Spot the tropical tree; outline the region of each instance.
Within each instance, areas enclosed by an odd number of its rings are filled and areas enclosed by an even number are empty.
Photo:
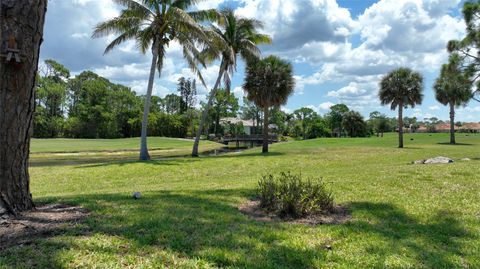
[[[229,9],[223,9],[216,25],[210,24],[210,37],[212,41],[212,45],[207,47],[203,52],[205,59],[211,62],[216,60],[220,60],[220,66],[218,76],[214,86],[209,95],[208,101],[203,112],[199,127],[197,133],[192,151],[192,156],[198,156],[198,148],[201,135],[210,109],[219,87],[223,78],[227,94],[230,95],[231,82],[231,78],[237,66],[237,59],[238,55],[247,62],[260,56],[260,51],[256,45],[272,43],[270,37],[256,32],[264,26],[260,21],[253,19],[241,18],[235,15],[233,10]]]
[[[329,113],[327,113],[326,117],[329,124],[329,126],[332,132],[332,136],[335,136],[335,132],[339,138],[342,134],[342,122],[344,114],[348,112],[349,110],[348,106],[344,104],[336,104],[331,107]]]
[[[293,68],[290,63],[275,56],[270,56],[264,59],[250,62],[246,70],[246,77],[243,87],[247,94],[248,100],[253,101],[258,107],[262,108],[264,112],[263,131],[263,153],[268,153],[269,133],[269,111],[272,106],[279,106],[285,104],[287,101],[289,96],[293,93],[295,84],[293,76]]]
[[[193,5],[200,1],[186,0],[113,0],[117,3],[125,7],[117,17],[97,25],[93,34],[93,38],[105,37],[114,34],[118,36],[106,47],[105,53],[109,52],[127,40],[134,40],[140,50],[144,54],[150,49],[152,53],[152,59],[142,122],[140,160],[146,160],[150,159],[147,146],[147,129],[151,98],[156,70],[161,74],[166,53],[166,49],[172,41],[178,42],[183,48],[183,56],[191,70],[198,75],[201,82],[205,84],[198,67],[200,64],[204,65],[196,46],[200,44],[207,45],[209,37],[199,22],[216,19],[218,14],[215,10],[192,11]]]
[[[373,111],[375,112],[370,113],[368,123],[370,126],[372,131],[376,133],[377,137],[379,137],[381,133],[381,137],[383,137],[384,133],[385,132],[389,131],[391,127],[389,125],[389,120],[386,115],[381,113],[377,111]]]
[[[380,83],[379,97],[382,105],[390,104],[390,108],[395,111],[398,106],[398,121],[399,143],[399,148],[403,148],[404,145],[403,140],[403,109],[409,106],[414,107],[418,104],[421,104],[423,99],[423,78],[421,74],[417,72],[415,72],[408,68],[399,68],[392,71],[383,77]]]
[[[308,132],[308,128],[313,122],[316,117],[318,117],[317,113],[312,109],[307,107],[303,107],[299,109],[298,109],[293,112],[296,119],[300,121],[302,128],[303,140],[307,139]]]
[[[67,84],[70,74],[69,70],[64,66],[53,60],[46,60],[40,71],[40,75],[37,79],[37,87],[35,97],[35,104],[36,102],[34,121],[34,137],[50,138],[57,137],[62,134],[67,97]]]
[[[353,111],[346,112],[343,117],[342,124],[342,126],[347,132],[350,137],[362,137],[366,136],[367,132],[367,126],[362,115],[358,112],[351,110]]]
[[[480,49],[480,1],[465,1],[462,11],[466,27],[466,36],[460,40],[453,40],[449,41],[447,48],[449,52],[459,54],[462,64],[457,67],[468,73],[472,73],[471,82],[476,84],[474,93],[478,96],[480,93]],[[471,98],[479,102],[480,102],[480,98],[476,98],[472,93]]]
[[[450,143],[455,145],[455,108],[461,106],[465,106],[472,97],[472,92],[471,73],[467,72],[463,72],[460,68],[461,62],[458,54],[452,54],[449,63],[442,66],[441,72],[434,85],[435,97],[441,104],[450,106]]]
[[[213,134],[216,135],[220,133],[220,121],[222,117],[235,117],[240,107],[238,103],[238,98],[231,94],[227,93],[227,91],[223,89],[219,89],[216,93],[215,97],[211,105],[210,114],[213,124]]]
[[[253,102],[249,101],[247,97],[243,97],[243,105],[241,108],[241,118],[245,120],[252,120],[253,124],[253,129],[252,134],[258,134],[257,130],[257,126],[261,126],[261,114],[262,110]]]
[[[38,66],[40,47],[43,35],[43,29],[47,4],[47,0],[17,0],[15,1],[0,1],[0,32],[2,36],[2,53],[6,53],[7,58],[0,58],[0,169],[0,219],[3,214],[16,214],[21,211],[34,208],[29,186],[29,176],[28,165],[31,137],[33,128],[35,85]],[[7,42],[3,42],[4,37]]]

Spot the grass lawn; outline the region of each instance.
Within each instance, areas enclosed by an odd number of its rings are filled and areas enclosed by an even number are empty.
[[[31,148],[31,166],[49,166],[98,162],[113,161],[128,161],[135,160],[139,157],[140,138],[128,138],[126,139],[32,139]],[[148,140],[149,152],[152,158],[161,158],[184,157],[190,155],[193,147],[193,140],[175,138],[149,137]],[[201,141],[201,145],[199,151],[200,154],[214,150],[223,147],[224,145],[208,141]]]
[[[321,139],[274,144],[268,157],[261,155],[258,149],[215,157],[192,158],[184,157],[161,159],[148,162],[135,162],[136,155],[113,160],[108,152],[97,152],[97,158],[87,158],[75,163],[75,155],[63,160],[50,153],[33,154],[31,172],[33,196],[37,203],[50,202],[81,205],[91,210],[92,214],[84,223],[60,236],[56,236],[15,247],[0,253],[0,268],[229,268],[480,268],[480,136],[457,134],[458,145],[448,145],[448,134],[422,134],[406,135],[406,149],[396,149],[397,138],[393,133],[382,138],[344,139]],[[256,184],[261,175],[282,171],[299,172],[306,176],[322,176],[331,188],[337,202],[348,207],[353,217],[351,222],[338,225],[305,226],[298,224],[256,222],[237,211],[238,205],[255,195]],[[59,151],[114,150],[136,148],[137,142],[117,144],[118,140],[90,142],[33,140],[32,152]],[[411,165],[410,161],[436,156],[446,156],[459,160],[449,165]],[[152,138],[150,147],[177,148],[159,140],[156,145]],[[135,191],[142,191],[143,199],[133,200],[130,194]],[[467,156],[471,161],[458,161]]]

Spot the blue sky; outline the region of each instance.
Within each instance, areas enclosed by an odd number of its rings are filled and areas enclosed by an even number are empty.
[[[435,116],[441,119],[448,119],[448,109],[435,101],[431,87],[442,64],[446,62],[448,56],[445,47],[448,40],[461,38],[465,33],[465,28],[460,12],[463,1],[456,0],[239,0],[205,0],[197,7],[202,9],[226,6],[234,8],[237,15],[258,18],[266,24],[263,32],[273,36],[273,44],[261,47],[263,55],[274,54],[293,62],[297,84],[295,92],[284,109],[290,111],[303,106],[309,106],[324,115],[332,104],[343,103],[367,117],[374,109],[393,116],[397,113],[379,105],[377,94],[379,81],[384,74],[397,67],[406,66],[422,73],[425,79],[425,98],[423,104],[406,112],[407,116],[415,116],[420,119]],[[115,5],[111,0],[50,0],[45,29],[45,39],[42,49],[41,59],[55,59],[67,66],[75,74],[85,70],[92,70],[111,80],[131,87],[140,94],[145,93],[148,75],[150,55],[141,55],[132,43],[127,43],[104,57],[103,51],[110,38],[91,40],[92,28],[98,23],[117,15],[120,7]],[[175,91],[177,79],[181,76],[194,77],[183,62],[178,44],[170,44],[162,77],[156,80],[154,94],[162,96]],[[468,121],[480,121],[480,104],[473,101],[466,107],[458,110],[457,120]],[[234,93],[241,99],[244,66],[241,62],[233,80]],[[202,71],[211,87],[217,75],[218,62]],[[201,99],[207,94],[206,89],[200,89]]]

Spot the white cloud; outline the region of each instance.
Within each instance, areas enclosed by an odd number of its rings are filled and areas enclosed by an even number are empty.
[[[438,105],[435,105],[427,107],[430,109],[428,110],[435,110],[433,111],[437,110],[440,110],[440,107]]]
[[[238,86],[240,87],[235,87],[233,90],[234,95],[241,101],[244,96],[246,96],[246,95],[242,87]]]
[[[318,106],[318,107],[320,111],[329,111],[331,107],[335,105],[334,103],[330,102],[324,102],[322,103]]]

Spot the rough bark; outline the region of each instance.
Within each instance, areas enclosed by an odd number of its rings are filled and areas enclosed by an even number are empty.
[[[450,103],[450,144],[456,144],[455,135],[455,107],[453,103]]]
[[[7,212],[13,214],[33,208],[34,206],[29,187],[29,181],[28,165],[30,141],[33,128],[33,117],[35,105],[35,82],[38,66],[40,47],[42,40],[44,23],[47,4],[47,0],[0,0],[0,53],[3,57],[0,57],[0,214]],[[12,39],[14,39],[20,56],[20,64],[14,61],[8,62],[6,56],[7,48],[11,47]]]
[[[194,143],[192,151],[192,157],[199,157],[198,152],[200,139],[208,114],[213,102],[213,100],[220,85],[224,70],[225,70],[226,63],[223,59],[222,62],[220,66],[219,73],[215,84],[214,87],[210,93],[208,101],[204,110],[202,114],[197,132]]]
[[[269,127],[268,129],[269,121],[269,108],[267,107],[265,108],[264,109],[264,120],[263,125],[264,123],[263,130],[263,142],[262,153],[268,153],[269,139]]]
[[[403,138],[403,104],[399,104],[398,124],[399,132],[399,148],[403,148],[404,147]]]
[[[154,80],[156,71],[158,56],[158,48],[154,45],[152,48],[152,58],[151,67],[147,89],[147,94],[145,100],[143,118],[142,120],[141,137],[140,160],[143,161],[150,160],[150,156],[148,150],[147,142],[147,138],[148,116],[150,111],[152,91],[153,91]]]

